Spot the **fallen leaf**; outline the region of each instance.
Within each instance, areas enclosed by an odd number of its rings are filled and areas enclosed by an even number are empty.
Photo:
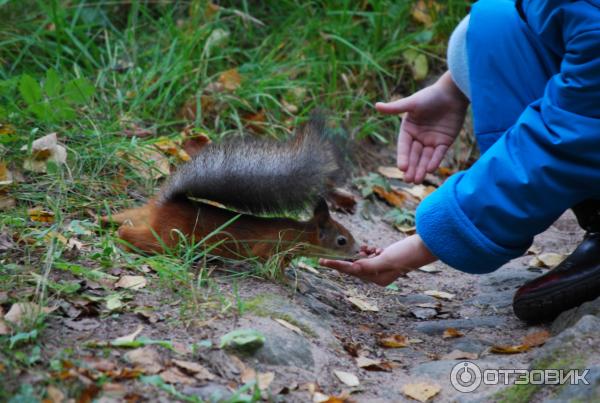
[[[442,336],[444,339],[449,338],[458,338],[463,336],[465,335],[457,330],[458,329],[452,328],[448,328],[446,329],[445,329]]]
[[[12,173],[8,168],[5,163],[1,162],[0,163],[0,186],[7,186],[12,184],[13,182],[13,177]]]
[[[47,173],[47,163],[52,162],[58,165],[66,164],[67,152],[65,147],[58,144],[57,136],[56,133],[51,133],[32,142],[31,147],[31,155],[24,159],[23,168],[27,170],[39,173]],[[21,151],[28,151],[28,146],[22,146]]]
[[[449,353],[442,356],[441,359],[444,360],[449,360],[468,359],[473,360],[478,358],[478,354],[469,352],[465,352],[460,350],[454,350]]]
[[[298,327],[282,319],[276,318],[274,320],[279,323],[283,326],[290,330],[291,330],[298,334],[303,335],[303,334],[302,330]]]
[[[378,312],[379,308],[373,303],[367,301],[361,298],[357,297],[348,297],[347,299],[354,305],[360,309],[362,311],[367,311]]]
[[[383,200],[389,204],[396,207],[402,207],[406,199],[406,195],[396,189],[392,189],[389,191],[385,190],[382,186],[375,185],[372,189],[375,194]]]
[[[542,253],[542,250],[540,246],[538,245],[532,244],[528,250],[527,250],[526,254],[529,254],[538,255]]]
[[[424,294],[430,296],[440,299],[450,300],[454,298],[456,296],[453,294],[436,290],[428,290],[424,292]]]
[[[529,350],[531,346],[520,344],[522,345],[512,345],[514,346],[506,345],[502,345],[492,346],[489,351],[492,353],[499,354],[515,354],[525,352]]]
[[[53,312],[56,308],[45,307],[41,307],[34,303],[28,302],[14,303],[4,317],[5,320],[14,324],[21,326],[27,322],[32,321],[37,318],[40,314],[47,314]]]
[[[215,375],[212,374],[207,368],[200,364],[188,361],[178,360],[175,359],[171,361],[181,369],[193,375],[196,379],[201,380],[211,380],[215,379]]]
[[[189,154],[172,140],[165,137],[161,137],[153,144],[155,147],[167,155],[176,157],[179,161],[184,162],[191,160],[191,158]]]
[[[256,113],[244,115],[242,118],[244,121],[246,127],[256,133],[260,133],[264,132],[266,119],[266,112],[262,109]]]
[[[431,193],[436,190],[436,188],[432,186],[427,186],[420,184],[411,187],[405,188],[403,190],[420,200],[422,200]]]
[[[117,155],[129,162],[139,176],[147,180],[158,179],[170,175],[170,163],[168,157],[154,148],[140,147],[128,153],[120,152]]]
[[[435,396],[439,393],[441,389],[438,385],[426,383],[418,383],[406,384],[403,388],[403,393],[407,396],[413,399],[417,400],[421,402],[426,402]]]
[[[353,374],[348,372],[336,370],[333,370],[334,374],[341,382],[350,387],[354,387],[359,385],[360,383],[358,378]]]
[[[156,349],[151,346],[147,346],[135,349],[130,351],[125,354],[125,359],[146,374],[158,374],[163,368],[160,356],[156,350]]]
[[[318,275],[319,273],[319,271],[313,267],[301,261],[300,260],[297,264],[297,267],[301,269],[303,269],[310,272],[310,273]]]
[[[391,363],[387,361],[376,359],[372,359],[364,356],[360,356],[356,358],[356,363],[358,367],[366,370],[373,371],[379,371],[390,372],[395,366]]]
[[[69,319],[64,321],[64,325],[74,330],[81,331],[90,331],[95,329],[99,327],[100,325],[99,321],[94,319],[88,318],[83,318],[85,319],[77,320]]]
[[[190,385],[195,383],[195,380],[191,377],[185,374],[180,370],[176,367],[171,367],[160,373],[159,375],[166,383],[173,384],[179,384]]]
[[[386,177],[391,179],[395,179],[404,180],[404,172],[402,172],[399,168],[391,166],[381,166],[377,168],[377,170],[380,174]]]
[[[54,222],[54,213],[50,211],[45,210],[41,208],[31,208],[33,209],[28,209],[28,215],[31,220],[35,222],[50,223]]]
[[[566,256],[555,253],[543,253],[536,256],[529,262],[529,267],[536,267],[553,268],[559,265],[566,257]]]
[[[398,334],[393,334],[395,335],[390,335],[378,337],[377,342],[380,346],[387,348],[402,348],[407,347],[409,343],[406,337]]]
[[[146,278],[143,276],[123,275],[115,285],[115,287],[129,289],[134,290],[138,290],[146,286],[147,282]]]
[[[549,331],[545,330],[541,330],[541,331],[530,333],[523,337],[523,345],[526,345],[530,347],[534,347],[542,345],[549,339],[551,335]]]
[[[11,124],[6,124],[0,123],[0,136],[7,136],[12,135],[16,133],[16,128]]]
[[[419,0],[414,3],[411,12],[411,17],[416,21],[429,28],[433,25],[433,16],[437,14],[442,8],[440,4],[433,0]]]
[[[143,325],[138,325],[137,329],[132,333],[128,335],[122,336],[115,339],[110,343],[118,346],[119,344],[124,343],[124,344],[133,342],[137,336],[141,333],[144,327]]]
[[[226,90],[230,91],[234,91],[241,85],[242,78],[237,69],[233,68],[222,73],[219,77],[218,81]]]
[[[258,373],[257,376],[257,382],[258,386],[261,391],[267,390],[274,379],[275,374],[273,373],[275,372],[267,372],[265,373]]]
[[[406,62],[409,66],[412,71],[413,79],[416,81],[420,81],[424,79],[428,76],[429,70],[428,60],[426,55],[414,49],[408,49],[401,53]]]
[[[431,263],[428,265],[423,266],[419,268],[418,269],[418,270],[429,273],[437,273],[443,271]]]
[[[44,403],[48,402],[49,403],[61,403],[65,401],[66,401],[64,393],[59,389],[53,385],[49,385],[46,389],[46,392],[47,396],[45,400],[44,398]]]

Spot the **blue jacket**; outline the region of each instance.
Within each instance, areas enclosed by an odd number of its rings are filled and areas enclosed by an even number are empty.
[[[482,152],[481,158],[469,169],[454,175],[422,202],[417,211],[417,231],[433,254],[452,267],[466,272],[481,273],[493,271],[508,261],[523,254],[531,244],[534,236],[548,228],[565,210],[586,199],[600,199],[600,1],[525,0],[516,4],[505,0],[481,0],[472,9],[467,41],[475,132]]]

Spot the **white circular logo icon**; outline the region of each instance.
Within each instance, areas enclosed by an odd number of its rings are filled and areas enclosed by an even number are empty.
[[[480,368],[474,363],[468,361],[464,361],[455,365],[452,370],[450,376],[450,382],[455,389],[460,392],[467,393],[475,391],[480,385],[482,381],[482,373]]]

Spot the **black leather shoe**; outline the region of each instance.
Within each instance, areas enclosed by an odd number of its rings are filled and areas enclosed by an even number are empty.
[[[530,322],[537,322],[551,320],[564,311],[600,296],[600,233],[589,233],[575,251],[556,267],[547,273],[535,279],[524,284],[515,294],[513,301],[513,309],[516,316],[522,320]]]

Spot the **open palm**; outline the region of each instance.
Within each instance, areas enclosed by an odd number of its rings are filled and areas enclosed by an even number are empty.
[[[436,83],[417,92],[409,97],[388,103],[376,103],[377,111],[388,114],[394,114],[405,113],[400,129],[398,140],[398,153],[397,162],[399,169],[405,172],[405,182],[421,183],[427,173],[435,171],[439,166],[448,149],[455,140],[463,124],[468,104],[468,100],[460,92],[453,83],[448,83],[443,75]]]

